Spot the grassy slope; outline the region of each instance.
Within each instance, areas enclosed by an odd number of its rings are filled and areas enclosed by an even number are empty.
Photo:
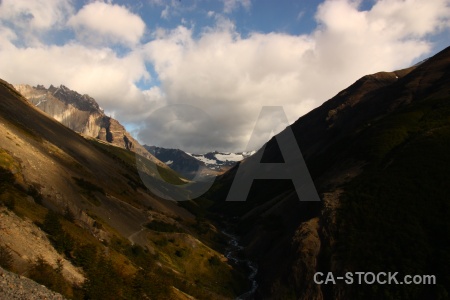
[[[200,299],[229,299],[240,293],[244,287],[238,282],[246,282],[226,262],[210,258],[221,257],[219,253],[193,237],[194,236],[215,248],[218,244],[213,241],[217,234],[213,232],[197,232],[195,225],[172,214],[165,216],[159,211],[152,211],[141,198],[144,189],[137,171],[134,153],[92,140],[86,140],[54,121],[49,119],[29,105],[6,83],[0,82],[1,109],[0,118],[9,148],[0,148],[1,179],[0,192],[0,205],[8,205],[17,215],[29,219],[42,226],[49,211],[48,205],[62,213],[64,202],[55,202],[48,192],[41,194],[42,185],[54,187],[64,198],[87,213],[96,222],[89,231],[78,225],[79,220],[69,221],[59,216],[63,232],[69,236],[72,243],[62,250],[69,259],[82,266],[89,280],[82,291],[64,291],[65,295],[77,298],[84,293],[93,299],[105,297],[135,299],[141,299],[144,293],[154,298],[174,298],[181,293],[176,289]],[[146,238],[148,249],[131,244],[128,239],[116,230],[107,218],[108,207],[104,207],[106,199],[113,198],[129,204],[117,206],[126,209],[134,207],[131,211],[138,212],[145,217],[147,212],[159,216],[164,220],[178,223],[185,230],[183,234],[167,233],[169,242],[165,244],[155,243],[161,238],[159,233],[148,230]],[[169,169],[159,168],[160,175],[174,185],[183,182],[177,174]],[[45,157],[43,164],[40,175],[30,172],[30,167],[22,174],[23,159],[36,165]],[[84,265],[79,261],[85,248],[94,249],[95,254],[88,265]],[[56,185],[45,175],[55,169],[64,171],[56,174],[61,185]],[[108,232],[108,240],[102,241],[91,234],[98,229]],[[61,237],[51,236],[55,243],[61,243]],[[156,185],[165,184],[152,177],[152,183]],[[29,195],[35,199],[35,203],[29,201]],[[170,209],[171,204],[161,204]],[[155,197],[153,201],[163,201]],[[40,205],[41,201],[48,206]],[[8,138],[10,130],[12,138]],[[19,153],[26,153],[19,157]]]
[[[149,290],[159,298],[174,297],[174,290],[164,288],[172,285],[178,289],[199,299],[232,298],[241,292],[244,287],[240,282],[245,282],[244,278],[220,259],[214,263],[211,263],[213,257],[218,258],[221,254],[208,247],[189,234],[183,233],[162,233],[150,231],[147,236],[153,247],[154,255],[142,248],[134,247],[103,220],[90,213],[90,216],[95,218],[103,229],[113,234],[110,244],[107,257],[112,263],[113,269],[119,279],[115,284],[120,297],[134,297],[134,291],[129,288],[138,269],[142,267],[148,272],[147,276],[152,279],[153,283],[147,283]],[[14,212],[23,218],[29,218],[37,224],[42,224],[49,210],[41,205],[28,201],[29,192],[15,185],[14,176],[10,176],[10,182],[3,181],[2,190],[0,197],[0,204],[7,203],[10,198],[14,199]],[[86,245],[92,245],[98,254],[105,251],[105,245],[89,233],[72,222],[60,218],[64,231],[69,234],[75,244],[79,247]],[[2,149],[0,159],[3,170],[17,170],[18,163],[7,152]],[[75,297],[72,289],[63,291],[67,297]],[[163,264],[161,268],[156,265],[157,261]],[[201,234],[196,234],[201,238]],[[164,282],[164,286],[160,285]]]

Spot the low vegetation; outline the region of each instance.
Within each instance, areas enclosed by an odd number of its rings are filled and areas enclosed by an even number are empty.
[[[96,192],[102,195],[106,195],[104,189],[91,182],[86,180],[82,178],[72,177],[73,179],[80,188],[82,188],[82,192],[91,203],[97,206],[99,206],[101,203],[96,196]]]
[[[151,230],[157,231],[160,232],[183,232],[183,230],[176,225],[156,220],[153,220],[145,225],[145,227]]]
[[[149,250],[138,245],[131,245],[129,241],[117,235],[113,235],[110,241],[101,242],[93,237],[89,232],[76,225],[71,214],[67,208],[60,213],[48,209],[42,206],[41,201],[30,202],[27,198],[31,194],[34,199],[45,200],[38,187],[32,185],[27,189],[20,188],[11,183],[0,197],[1,201],[11,194],[15,200],[14,213],[31,219],[45,231],[56,250],[75,265],[83,269],[86,279],[85,283],[80,286],[73,286],[62,277],[60,268],[54,267],[41,259],[30,265],[28,277],[62,294],[70,299],[117,299],[170,299],[175,297],[173,287],[198,299],[215,299],[220,294],[231,298],[245,290],[245,278],[221,260],[218,253],[198,242],[191,236],[181,232],[185,231],[180,226],[160,221],[149,222],[148,227],[152,229],[153,234],[148,237],[155,247],[156,253],[152,254]],[[9,258],[0,250],[1,263],[6,269],[9,265]],[[198,220],[198,224],[205,235],[207,230],[206,220]],[[194,248],[191,243],[197,243]],[[97,192],[96,187],[91,188]]]
[[[0,266],[5,269],[10,270],[12,269],[13,259],[11,252],[6,246],[0,245]]]
[[[450,98],[421,102],[375,125],[377,134],[365,133],[361,149],[367,149],[362,153],[376,158],[375,163],[367,167],[361,175],[345,188],[346,192],[342,199],[342,206],[339,211],[340,231],[338,248],[338,256],[350,271],[369,270],[373,272],[399,272],[400,276],[411,274],[434,274],[437,279],[437,285],[391,286],[365,285],[352,289],[353,298],[382,299],[445,299],[450,293],[449,269],[450,263],[450,222],[448,217],[450,210],[448,187],[448,168],[450,161]]]
[[[52,290],[71,298],[78,298],[82,295],[77,295],[75,291],[78,287],[73,286],[66,280],[62,274],[62,262],[60,261],[57,262],[57,266],[58,267],[54,268],[49,264],[40,256],[35,263],[31,266],[28,273],[28,277]]]

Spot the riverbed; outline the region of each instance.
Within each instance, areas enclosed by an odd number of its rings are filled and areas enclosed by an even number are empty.
[[[256,263],[251,261],[252,260],[244,259],[240,258],[240,254],[244,247],[239,244],[239,238],[234,235],[224,231],[221,232],[229,238],[228,245],[226,249],[224,254],[227,259],[233,264],[246,267],[249,271],[248,278],[251,284],[251,288],[247,291],[236,298],[235,300],[249,300],[253,299],[255,293],[258,287],[258,283],[257,282],[256,277],[258,270]]]

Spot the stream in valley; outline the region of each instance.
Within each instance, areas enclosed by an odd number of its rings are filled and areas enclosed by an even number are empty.
[[[256,280],[256,276],[258,271],[257,265],[253,262],[247,259],[241,258],[242,251],[244,247],[240,245],[238,241],[238,237],[232,234],[223,231],[221,232],[229,238],[228,245],[226,249],[224,254],[227,259],[233,264],[241,266],[248,270],[249,273],[247,278],[251,283],[251,288],[246,292],[236,298],[235,300],[248,300],[253,299],[255,293],[258,287],[258,284]]]

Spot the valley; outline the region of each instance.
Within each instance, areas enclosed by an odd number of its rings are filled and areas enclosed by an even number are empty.
[[[418,65],[394,72],[381,72],[364,76],[323,104],[300,118],[290,126],[321,198],[320,202],[301,201],[290,179],[255,179],[246,202],[230,202],[224,201],[239,168],[248,177],[256,163],[283,163],[283,156],[275,137],[264,143],[261,162],[249,153],[212,152],[202,155],[191,154],[181,150],[142,145],[116,120],[105,115],[93,98],[73,91],[66,87],[13,85],[0,81],[0,267],[27,277],[68,298],[75,299],[400,299],[445,299],[449,292],[449,260],[450,246],[448,170],[450,163],[450,47]],[[437,275],[437,284],[431,286],[317,285],[312,277],[318,271],[338,274],[366,270]],[[203,179],[216,179],[208,192],[200,197],[190,197],[205,183]],[[180,197],[189,201],[174,201]]]
[[[25,275],[70,298],[111,299],[129,297],[141,299],[147,295],[177,299],[184,299],[189,295],[199,298],[230,299],[245,290],[244,272],[233,269],[219,251],[226,246],[226,239],[208,220],[201,220],[175,202],[164,200],[146,191],[137,172],[135,152],[100,140],[84,137],[45,115],[30,104],[6,82],[1,82],[1,192],[1,203],[7,207],[1,213],[13,216],[19,229],[34,232],[40,239],[30,239],[27,248],[16,236],[16,231],[10,231],[5,223],[1,230],[1,248],[10,256],[8,268]],[[182,182],[180,176],[160,162],[154,159],[166,177],[174,182]],[[78,281],[70,281],[69,270],[76,270]],[[163,190],[164,183],[154,180],[156,188]],[[38,249],[50,249],[45,251],[29,251],[29,246]],[[59,267],[60,260],[65,262]]]

